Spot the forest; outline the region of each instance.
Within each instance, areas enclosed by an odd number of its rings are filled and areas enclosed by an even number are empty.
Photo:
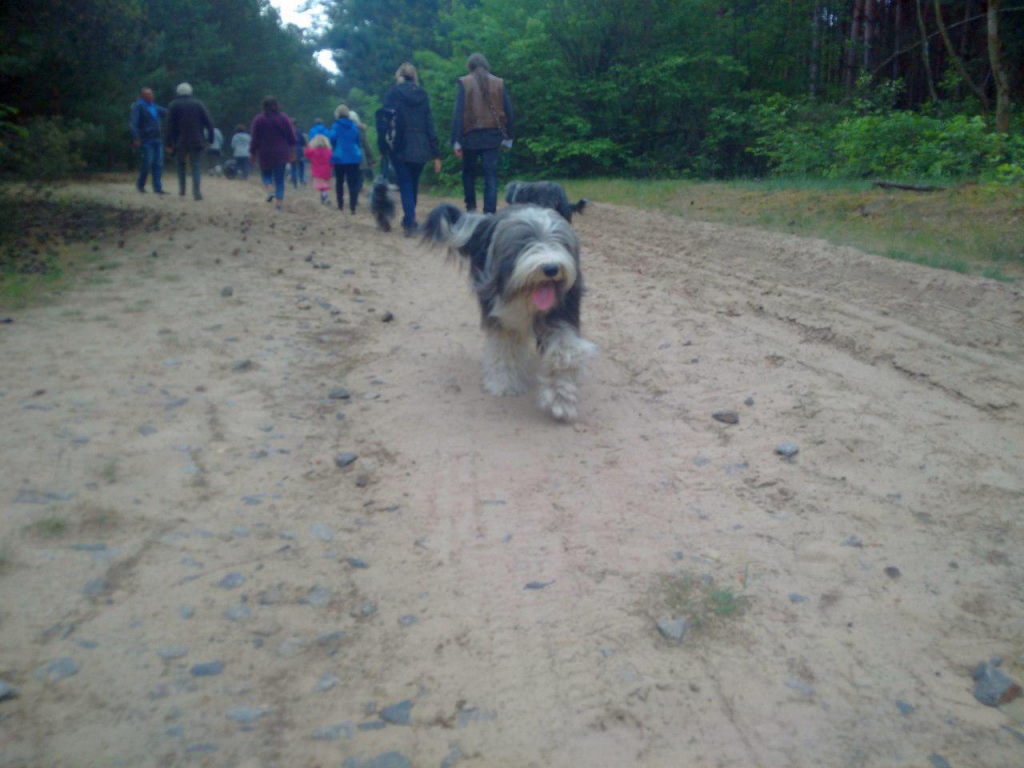
[[[480,50],[508,85],[516,112],[516,148],[508,160],[520,175],[724,178],[776,175],[858,178],[881,174],[905,178],[979,178],[1014,184],[1024,183],[1024,123],[1018,106],[1024,96],[1024,6],[989,0],[746,0],[728,3],[699,0],[320,0],[324,23],[313,32],[285,26],[266,0],[45,0],[5,4],[2,16],[0,165],[8,171],[50,160],[64,172],[80,167],[113,168],[128,162],[127,111],[141,84],[154,87],[159,104],[171,100],[175,83],[190,80],[224,132],[252,118],[264,93],[274,93],[303,125],[329,115],[340,99],[371,115],[399,63],[414,62],[431,97],[439,137],[447,139],[456,78],[465,72],[466,55]],[[314,63],[313,51],[331,48],[341,74],[334,77]]]

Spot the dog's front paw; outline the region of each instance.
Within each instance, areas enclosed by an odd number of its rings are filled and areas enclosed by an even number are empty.
[[[575,421],[578,417],[577,400],[575,387],[563,385],[557,388],[545,386],[541,387],[538,394],[538,402],[540,407],[551,414],[555,419],[565,422]]]
[[[522,394],[527,391],[527,384],[524,380],[506,376],[492,374],[484,377],[483,384],[483,390],[492,395],[499,396],[513,396]]]

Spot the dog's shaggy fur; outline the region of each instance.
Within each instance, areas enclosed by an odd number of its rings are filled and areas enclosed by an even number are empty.
[[[379,178],[373,182],[371,190],[371,199],[370,208],[378,226],[383,231],[388,233],[391,229],[391,220],[395,217],[396,209],[395,203],[391,196],[388,184],[383,178]]]
[[[583,213],[588,201],[585,197],[574,203],[570,202],[564,189],[559,183],[546,181],[532,182],[513,181],[506,186],[505,197],[506,202],[510,204],[531,204],[552,209],[558,213],[571,224],[573,213]]]
[[[423,240],[447,248],[450,256],[460,256],[469,264],[471,283],[479,301],[486,339],[483,360],[483,388],[493,395],[517,395],[527,390],[531,369],[539,353],[536,375],[539,406],[557,419],[570,422],[577,417],[578,381],[585,361],[596,353],[596,346],[580,337],[580,310],[583,287],[578,240],[572,228],[552,210],[532,205],[514,205],[494,214],[466,214],[450,204],[443,204],[431,212],[423,228]]]

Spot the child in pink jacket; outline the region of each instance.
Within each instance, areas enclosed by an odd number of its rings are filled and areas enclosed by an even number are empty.
[[[322,204],[327,204],[329,197],[328,193],[331,187],[332,168],[331,161],[331,147],[329,139],[324,134],[317,134],[309,143],[304,152],[309,161],[315,188],[319,191]]]

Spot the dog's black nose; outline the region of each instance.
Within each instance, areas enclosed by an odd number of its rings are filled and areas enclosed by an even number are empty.
[[[543,267],[542,270],[545,276],[550,277],[554,277],[558,274],[559,270],[559,266],[555,264],[548,264]]]

